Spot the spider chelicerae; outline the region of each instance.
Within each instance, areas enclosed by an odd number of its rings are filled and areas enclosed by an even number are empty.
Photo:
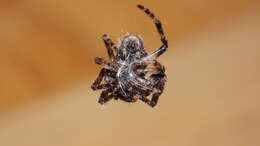
[[[101,89],[103,90],[98,101],[102,105],[112,99],[118,99],[122,100],[126,102],[135,102],[139,99],[144,102],[153,107],[157,104],[159,97],[163,92],[166,80],[165,68],[155,59],[166,51],[168,46],[168,42],[164,34],[161,22],[150,10],[141,5],[137,5],[137,9],[138,8],[146,13],[153,21],[159,34],[162,46],[155,51],[149,54],[146,51],[144,47],[142,38],[137,34],[128,34],[122,37],[121,38],[118,46],[116,46],[108,36],[109,35],[104,34],[102,38],[105,44],[110,61],[106,61],[105,59],[98,57],[95,58],[95,63],[103,66],[98,76],[94,82],[91,87],[93,90],[97,90]],[[147,98],[151,94],[151,99]]]

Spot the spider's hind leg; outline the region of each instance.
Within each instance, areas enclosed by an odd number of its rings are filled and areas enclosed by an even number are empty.
[[[147,8],[145,8],[145,7],[141,5],[137,5],[137,7],[146,13],[154,22],[157,30],[160,36],[161,40],[164,45],[168,46],[168,43],[166,37],[165,37],[161,22],[160,21],[153,13],[154,12],[152,12]]]
[[[149,9],[144,7],[145,6],[139,5],[136,6],[143,11],[153,20],[157,30],[160,36],[160,39],[163,44],[162,46],[153,53],[151,54],[154,54],[155,57],[158,57],[165,52],[168,47],[168,42],[166,38],[163,30],[162,25],[159,19],[156,17],[155,16]]]
[[[94,62],[99,65],[106,66],[104,65],[108,65],[108,63],[104,58],[100,57],[95,57]]]

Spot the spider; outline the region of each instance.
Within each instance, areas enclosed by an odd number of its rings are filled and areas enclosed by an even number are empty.
[[[99,98],[98,102],[102,105],[106,103],[112,99],[119,99],[126,102],[136,102],[138,99],[142,101],[152,107],[156,106],[158,100],[164,89],[166,78],[165,70],[164,66],[159,63],[156,59],[166,51],[168,47],[168,42],[165,36],[160,20],[147,8],[141,5],[137,5],[137,9],[138,8],[146,13],[153,21],[159,34],[162,46],[155,51],[149,54],[146,51],[144,47],[142,38],[137,34],[127,34],[122,37],[117,47],[109,37],[109,36],[105,34],[102,36],[110,61],[106,61],[106,60],[100,57],[95,57],[95,63],[103,67],[95,81],[93,83],[91,87],[93,90],[97,90],[101,89],[103,90]],[[151,94],[151,99],[147,98]]]

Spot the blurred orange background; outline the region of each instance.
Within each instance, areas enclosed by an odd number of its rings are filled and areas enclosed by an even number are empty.
[[[150,0],[139,1],[135,0],[127,1],[113,0],[109,1],[101,0],[78,0],[70,1],[36,0],[0,0],[0,131],[0,146],[51,146],[90,145],[163,146],[201,146],[216,145],[229,146],[260,145],[259,137],[260,133],[260,67],[260,2],[256,0],[166,0],[162,1]],[[147,50],[152,51],[160,46],[159,37],[151,20],[134,6],[141,3],[152,10],[161,19],[170,46],[167,52],[159,58],[160,62],[165,65],[168,78],[166,88],[159,101],[158,106],[151,108],[141,102],[130,104],[119,101],[111,101],[103,107],[97,103],[100,91],[95,92],[91,90],[90,86],[100,70],[100,66],[94,64],[93,58],[97,56],[108,58],[101,37],[104,33],[109,34],[113,40],[117,41],[119,37],[127,33],[140,33],[144,39]]]

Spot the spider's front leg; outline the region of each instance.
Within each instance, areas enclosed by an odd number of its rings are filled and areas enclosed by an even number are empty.
[[[164,33],[161,22],[160,21],[149,9],[144,7],[145,6],[139,5],[136,6],[143,11],[153,20],[157,30],[160,36],[160,39],[163,44],[161,47],[151,54],[154,58],[155,56],[155,58],[160,56],[161,55],[167,50],[168,46],[168,42],[164,34]]]
[[[115,50],[116,52],[117,48],[110,38],[109,37],[108,35],[104,34],[102,37],[102,38],[107,49],[107,51],[108,55],[111,60],[115,57],[113,49],[114,50]]]

